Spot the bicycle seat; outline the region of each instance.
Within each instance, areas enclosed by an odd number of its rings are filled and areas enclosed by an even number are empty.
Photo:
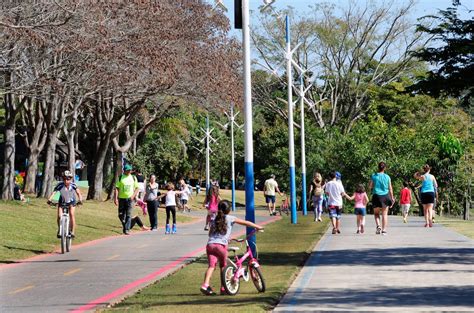
[[[238,247],[228,247],[228,250],[231,251],[235,252],[241,249]]]

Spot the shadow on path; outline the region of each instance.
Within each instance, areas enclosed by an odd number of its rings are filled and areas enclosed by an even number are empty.
[[[470,307],[474,307],[474,286],[469,286],[420,287],[394,288],[393,287],[368,289],[338,289],[337,291],[324,289],[307,288],[298,295],[294,302],[300,305],[310,305],[315,308],[319,306],[336,308],[349,306],[353,308],[362,307],[406,307],[435,307],[437,306],[454,308],[458,306]]]

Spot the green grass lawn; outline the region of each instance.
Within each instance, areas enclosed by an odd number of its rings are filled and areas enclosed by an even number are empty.
[[[329,220],[325,219],[323,223],[314,223],[312,214],[305,217],[300,216],[297,225],[291,225],[288,217],[266,226],[265,232],[257,234],[257,240],[262,270],[266,283],[267,289],[266,293],[258,293],[252,282],[242,282],[239,294],[235,296],[205,296],[200,293],[199,289],[202,282],[204,273],[207,268],[207,259],[205,255],[186,267],[142,290],[106,311],[123,312],[155,311],[174,312],[264,312],[269,310],[276,305],[296,276],[311,250],[327,228]],[[215,272],[211,285],[215,290],[219,290],[219,273]]]
[[[51,252],[59,248],[59,241],[56,237],[57,226],[56,221],[56,208],[46,205],[46,199],[30,198],[30,202],[0,201],[0,263],[6,263],[44,253]],[[112,235],[121,235],[122,231],[121,224],[117,216],[117,209],[112,202],[86,201],[83,206],[78,207],[76,214],[76,237],[74,244],[80,243]],[[165,215],[163,208],[159,210],[159,226],[162,228]],[[179,223],[191,221],[192,218],[178,214],[177,218]],[[148,216],[141,217],[145,225],[149,225]],[[142,216],[138,207],[134,212]],[[136,232],[139,226],[134,226]]]
[[[457,218],[441,217],[437,216],[436,218],[436,222],[442,224],[442,225],[447,227],[472,239],[474,239],[474,210],[470,210],[470,216],[471,220],[463,220],[461,217]]]

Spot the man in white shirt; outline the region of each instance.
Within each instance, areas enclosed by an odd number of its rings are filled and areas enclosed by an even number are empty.
[[[264,186],[264,193],[266,201],[270,216],[275,215],[276,215],[276,191],[281,197],[281,193],[278,187],[278,184],[275,179],[275,175],[273,173],[270,178],[265,181]]]
[[[328,196],[328,200],[329,214],[333,227],[332,234],[340,233],[340,220],[342,211],[343,201],[343,196],[350,200],[350,198],[345,192],[342,182],[336,179],[336,172],[331,172],[330,175],[331,180],[325,184],[325,191]]]

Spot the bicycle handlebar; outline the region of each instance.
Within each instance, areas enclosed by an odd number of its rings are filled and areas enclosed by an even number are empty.
[[[259,230],[255,229],[253,231],[244,238],[236,239],[232,239],[229,241],[233,241],[241,243],[242,242],[246,240],[250,237],[257,233],[258,232],[264,232],[264,230],[263,229]]]
[[[59,203],[57,202],[53,202],[48,200],[47,203],[49,205],[55,207],[59,205]],[[75,206],[79,206],[83,204],[83,203],[84,202],[80,201],[76,203]],[[60,205],[65,206],[71,206],[71,204],[67,204],[63,203]]]

